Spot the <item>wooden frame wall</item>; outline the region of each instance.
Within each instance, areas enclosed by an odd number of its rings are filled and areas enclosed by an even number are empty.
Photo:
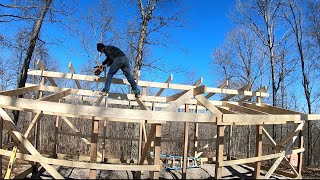
[[[50,165],[57,165],[90,169],[89,178],[96,178],[96,170],[100,169],[109,170],[124,170],[137,171],[138,178],[141,171],[149,171],[151,178],[158,179],[161,168],[160,162],[161,144],[161,126],[169,121],[184,121],[184,160],[182,172],[182,177],[186,178],[186,158],[188,154],[188,131],[190,122],[195,123],[195,135],[194,140],[195,148],[193,154],[197,156],[198,128],[198,123],[209,123],[217,126],[215,178],[219,179],[223,177],[222,172],[222,167],[233,165],[254,163],[254,178],[260,178],[261,165],[261,161],[276,159],[273,165],[267,171],[264,178],[269,178],[276,170],[281,161],[286,160],[293,174],[285,174],[291,177],[301,177],[302,155],[304,151],[302,136],[302,128],[306,121],[320,119],[320,115],[308,115],[297,112],[268,105],[261,102],[262,98],[268,96],[264,88],[254,91],[247,91],[247,85],[237,90],[225,88],[229,82],[225,82],[216,88],[200,85],[203,81],[201,77],[194,85],[171,84],[173,78],[172,74],[164,83],[139,80],[138,85],[142,87],[143,93],[142,98],[136,98],[131,94],[110,93],[108,98],[99,95],[99,91],[92,92],[91,90],[82,89],[81,81],[96,82],[101,83],[105,82],[105,77],[76,74],[71,62],[69,65],[70,73],[46,71],[44,65],[39,61],[38,63],[40,70],[29,70],[28,75],[40,76],[42,80],[40,84],[28,84],[22,88],[0,92],[0,113],[5,127],[13,138],[15,143],[20,145],[17,157],[32,162],[38,162],[50,174],[55,178],[64,178]],[[31,131],[44,115],[52,115],[56,116],[55,144],[54,157],[58,158],[57,142],[58,126],[61,118],[75,133],[74,135],[81,136],[81,132],[76,128],[68,118],[75,117],[92,121],[92,133],[90,142],[86,137],[81,137],[83,142],[91,146],[90,162],[77,162],[43,157],[27,139]],[[97,151],[99,121],[104,121],[107,127],[107,121],[114,121],[136,123],[140,124],[139,155],[137,165],[97,164],[99,158],[105,159],[104,154]],[[240,159],[230,158],[224,161],[224,135],[225,127],[238,126],[242,125],[255,125],[257,130],[256,139],[256,152],[255,157]],[[4,109],[10,109],[37,113],[24,134],[18,131],[15,125]],[[285,124],[293,123],[298,125],[282,142],[276,142],[262,126],[268,124]],[[262,138],[263,134],[279,152],[267,155],[262,153]],[[74,80],[78,89],[58,87],[54,79]],[[54,92],[47,96],[41,96],[36,100],[16,97],[14,96],[36,92]],[[300,158],[298,170],[288,160],[286,156],[297,152]],[[79,99],[92,102],[92,106],[67,104],[64,100]],[[131,109],[109,108],[106,104],[128,104],[139,107],[141,109]],[[180,92],[167,97],[161,96],[166,89],[180,90]],[[145,160],[148,158],[152,143],[154,154],[153,161],[145,165]],[[147,88],[161,88],[154,96],[147,95]],[[127,79],[113,79],[111,83],[128,85]],[[220,101],[209,99],[215,94],[226,94]],[[292,145],[298,137],[301,141],[299,148],[292,149]],[[10,151],[1,148],[0,155],[10,156]],[[250,103],[245,100],[256,96],[257,103]],[[146,124],[152,125],[149,134],[145,129]],[[229,100],[237,96],[241,96],[237,102]],[[200,113],[200,109],[206,109],[211,113]],[[27,171],[17,176],[21,178],[26,175]],[[190,113],[189,109],[195,109],[197,113]],[[45,86],[45,78],[51,84]],[[178,109],[184,109],[186,112],[177,112]],[[103,139],[107,138],[103,134]]]

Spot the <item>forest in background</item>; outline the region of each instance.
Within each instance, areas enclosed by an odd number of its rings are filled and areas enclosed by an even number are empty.
[[[187,11],[184,7],[182,1],[140,0],[129,0],[127,5],[123,0],[115,6],[111,1],[96,1],[87,7],[81,7],[78,1],[44,0],[32,0],[24,1],[8,0],[0,3],[0,46],[1,50],[0,63],[0,91],[22,87],[27,82],[38,83],[40,79],[35,79],[26,75],[28,69],[38,69],[36,63],[39,58],[50,71],[63,71],[62,65],[57,54],[49,54],[52,46],[70,49],[70,53],[81,54],[88,57],[87,64],[80,68],[77,73],[86,74],[92,74],[92,68],[101,58],[97,53],[95,45],[97,41],[106,42],[111,42],[125,51],[131,61],[134,75],[138,79],[145,79],[151,76],[166,76],[171,73],[181,73],[186,75],[186,81],[193,81],[191,73],[172,65],[168,62],[152,55],[152,48],[156,46],[172,47],[183,51],[182,45],[173,38],[172,31],[187,28]],[[225,12],[234,25],[232,30],[226,33],[225,41],[213,50],[211,62],[208,63],[213,75],[218,78],[217,83],[229,80],[229,88],[236,89],[248,84],[253,91],[267,85],[267,91],[271,96],[263,102],[276,106],[310,114],[319,113],[319,78],[320,68],[319,64],[320,48],[320,2],[316,0],[254,0],[244,1],[236,0],[231,12]],[[319,166],[320,140],[320,125],[317,121],[306,124],[304,133],[306,150],[304,160],[306,167]],[[251,135],[255,133],[255,127],[236,127],[233,132],[235,140],[234,152],[249,157],[254,155],[254,140]],[[128,137],[136,136],[137,127],[131,124],[119,123],[110,123],[109,130],[119,129],[118,134],[109,134],[120,138],[125,129]],[[53,132],[46,130],[54,127],[53,119],[44,119],[42,125],[42,131],[45,135],[41,142],[46,151],[50,149]],[[72,146],[60,147],[60,151],[68,152],[72,149],[78,153],[85,153],[89,150],[80,143],[77,137],[61,138],[61,141],[72,142]],[[274,139],[279,139],[290,130],[289,125],[275,125],[266,127]],[[133,142],[119,141],[109,149],[117,150],[121,147],[127,150],[127,157],[134,157],[135,152],[131,152]],[[19,128],[24,129],[30,120],[30,115],[22,113],[15,115]],[[179,129],[179,124],[168,124],[163,129],[166,138],[179,138],[171,129]],[[166,146],[162,151],[178,155],[182,153],[182,146],[175,144]],[[85,134],[90,134],[90,126],[79,119],[75,125]],[[200,128],[205,139],[210,139],[216,130],[205,126]],[[57,37],[49,33],[48,29],[54,29],[62,33]],[[96,89],[96,85],[88,84],[81,84],[86,89]],[[57,82],[60,87],[71,87],[76,85]],[[77,39],[78,45],[71,41],[66,44],[61,43],[73,38]],[[115,86],[120,93],[128,91]],[[199,146],[204,146],[208,144],[213,143],[209,140]],[[60,126],[61,130],[68,132],[67,128]],[[129,14],[130,19],[122,17]],[[126,22],[119,25],[124,18]],[[119,154],[111,154],[119,158]]]

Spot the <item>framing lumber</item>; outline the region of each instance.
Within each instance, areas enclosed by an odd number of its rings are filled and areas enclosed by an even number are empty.
[[[42,157],[42,156],[27,139],[21,134],[19,132],[11,119],[7,114],[1,107],[0,110],[0,114],[2,117],[4,121],[3,121],[6,127],[13,138],[14,139],[18,142],[22,144],[33,156]],[[45,163],[40,163],[47,171],[50,174],[55,178],[58,179],[64,179],[53,167]]]
[[[79,105],[64,104],[60,103],[44,101],[40,101],[22,98],[18,98],[5,96],[0,95],[0,107],[18,110],[40,112],[38,111],[43,111],[43,114],[56,115],[64,116],[69,117],[76,117],[90,119],[94,116],[98,120],[106,120],[107,117],[109,121],[121,121],[130,120],[130,122],[134,122],[138,123],[146,119],[150,122],[155,123],[165,123],[165,121],[181,121],[198,122],[202,122],[215,123],[215,115],[207,114],[201,114],[178,112],[152,111],[126,109],[110,108]],[[176,117],[180,117],[182,119],[176,119]],[[46,107],[52,107],[49,109]]]
[[[236,96],[235,94],[232,94],[228,95],[225,97],[220,100],[222,101],[226,101]],[[237,90],[239,91],[244,91],[249,89],[250,87],[250,85],[248,84],[244,86],[241,88]]]
[[[167,79],[165,83],[169,84],[168,85],[168,87],[170,83],[173,79],[173,74],[171,74],[168,79]],[[160,96],[165,89],[166,88],[161,88],[157,93],[155,96]]]
[[[228,81],[223,82],[221,85],[220,85],[217,87],[222,89],[227,86],[228,86]],[[215,92],[211,92],[209,93],[204,97],[208,99],[212,96],[216,94]]]
[[[76,74],[73,66],[71,62],[69,62],[69,66],[68,64],[69,69],[72,74]],[[81,86],[78,80],[74,80],[78,89],[81,89]]]
[[[71,94],[72,90],[71,92],[71,89],[66,89],[68,90],[65,90],[61,92],[54,94],[44,97],[38,99],[38,100],[43,101],[48,101],[55,102],[64,97]]]
[[[49,77],[56,78],[72,79],[95,82],[100,82],[104,83],[106,78],[105,77],[101,77],[97,78],[96,76],[83,75],[79,74],[64,73],[58,72],[44,71],[43,70],[42,75],[40,70],[31,70],[27,73],[30,75]],[[188,85],[175,84],[171,84],[156,82],[145,81],[139,80],[138,85],[138,86],[142,86],[156,88],[166,88],[180,90],[189,90],[195,88],[196,88],[196,86]],[[207,88],[207,92],[219,93],[228,94],[240,95],[251,96],[258,96],[267,97],[270,95],[267,93],[260,92],[256,92],[237,90],[228,89],[214,88]],[[121,79],[113,78],[112,81],[113,84],[122,84],[129,85],[128,81],[125,79]]]
[[[43,72],[47,70],[46,69],[42,62],[39,60],[38,59],[37,64],[41,71],[41,75],[39,76],[43,76]],[[52,77],[46,77],[53,86],[57,86],[57,85],[53,79]]]
[[[238,111],[242,113],[253,114],[267,114],[265,115],[269,114],[267,113],[253,109],[238,105],[226,102],[227,101],[223,101],[222,104],[227,107],[234,111]]]
[[[243,106],[251,108],[256,110],[265,112],[271,114],[304,114],[299,112],[294,111],[281,108],[267,105],[266,104],[256,103],[258,104],[248,103],[245,102],[244,101]]]
[[[40,89],[40,85],[33,85],[35,86],[24,87],[12,90],[4,91],[0,92],[0,95],[11,96],[16,96],[25,94],[37,91],[41,90]]]
[[[43,113],[42,114],[42,110],[41,112],[37,113],[33,119],[31,123],[26,131],[24,135],[26,139],[27,138],[28,138],[29,135],[32,129],[37,122],[39,120]]]
[[[262,87],[256,91],[255,90],[256,94],[258,92],[264,92],[265,93],[267,89],[267,88],[268,87],[264,86]],[[242,98],[237,101],[238,102],[243,102],[253,97],[250,96],[246,96]],[[257,103],[259,103],[258,101]]]
[[[41,163],[42,164],[49,164],[67,167],[72,167],[76,168],[89,169],[106,170],[123,171],[138,171],[140,170],[145,171],[149,171],[160,170],[160,165],[127,165],[107,164],[97,163],[79,162],[64,160],[48,158],[41,156],[28,155],[28,154],[17,153],[16,158],[28,161],[37,162]],[[9,156],[11,155],[11,151],[4,150],[0,149],[0,154],[5,156]],[[58,179],[64,179],[62,178],[64,177],[60,178]]]

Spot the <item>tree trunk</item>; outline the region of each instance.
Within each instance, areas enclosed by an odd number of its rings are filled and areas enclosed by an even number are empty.
[[[30,63],[34,49],[36,45],[39,34],[43,21],[44,18],[52,2],[52,0],[46,0],[46,2],[45,6],[41,12],[40,16],[35,25],[32,35],[24,61],[19,78],[17,86],[17,88],[25,87],[26,82],[27,78],[27,72],[29,68]],[[14,116],[14,120],[15,124],[17,124],[19,116],[19,111],[13,111]],[[19,95],[19,97],[23,97],[23,95]]]

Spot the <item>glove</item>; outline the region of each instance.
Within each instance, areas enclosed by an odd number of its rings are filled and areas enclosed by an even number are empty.
[[[105,66],[101,65],[97,66],[95,66],[93,72],[96,76],[99,76],[101,72],[105,70]]]

